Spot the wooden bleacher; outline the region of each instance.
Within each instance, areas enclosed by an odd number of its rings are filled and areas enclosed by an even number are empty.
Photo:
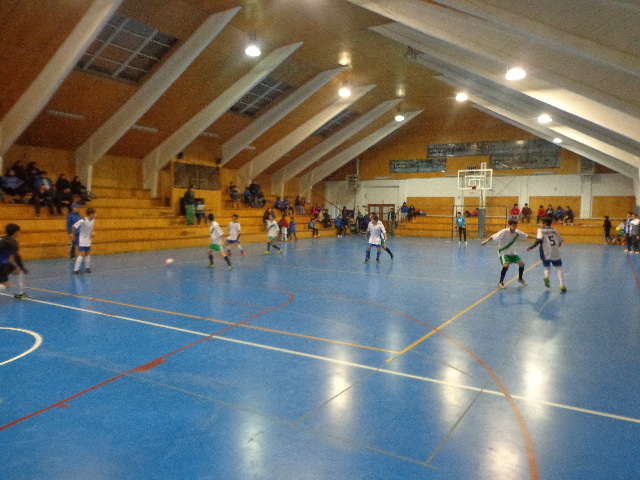
[[[199,225],[186,225],[184,217],[176,216],[174,209],[162,205],[160,200],[151,198],[148,191],[143,190],[94,187],[93,192],[97,197],[88,204],[96,209],[96,222],[94,243],[91,254],[106,254],[194,247],[206,247],[208,243],[208,225],[204,222]],[[68,237],[65,230],[66,208],[61,216],[49,216],[47,208],[42,208],[38,218],[32,205],[0,203],[0,217],[1,229],[8,223],[18,223],[21,228],[19,241],[22,255],[25,260],[66,257],[68,253]],[[246,244],[266,241],[262,218],[264,209],[252,209],[242,205],[236,210],[230,201],[223,201],[223,210],[215,213],[216,219],[226,233],[226,227],[234,213],[239,214],[242,227],[241,243]],[[308,215],[298,217],[297,239],[311,238],[311,232],[307,229]],[[320,229],[320,236],[335,236],[335,229]],[[86,206],[79,209],[82,215]]]
[[[394,232],[395,236],[417,236],[446,238],[457,237],[457,230],[453,230],[454,220],[451,216],[440,215],[414,217],[412,222],[404,221],[400,222]],[[586,219],[576,218],[573,225],[563,225],[555,223],[552,225],[563,237],[566,242],[573,243],[604,243],[603,236],[602,219]],[[507,227],[507,219],[503,217],[487,217],[487,234],[489,235]],[[478,218],[467,218],[467,239],[478,239]],[[530,223],[520,223],[518,228],[528,234],[535,236],[540,225],[536,225],[535,219]],[[610,219],[615,227],[623,219]]]

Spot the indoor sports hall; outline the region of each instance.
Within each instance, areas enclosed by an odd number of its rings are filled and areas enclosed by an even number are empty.
[[[0,345],[0,480],[293,479],[591,480],[640,479],[640,97],[640,6],[633,0],[163,0],[0,0]]]

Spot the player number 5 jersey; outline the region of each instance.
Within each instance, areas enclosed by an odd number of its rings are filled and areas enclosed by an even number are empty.
[[[540,256],[542,260],[560,260],[559,246],[563,243],[563,239],[559,233],[553,228],[544,226],[538,230],[536,238],[542,240],[540,247]]]

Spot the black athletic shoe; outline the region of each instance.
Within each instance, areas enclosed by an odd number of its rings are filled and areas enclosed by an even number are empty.
[[[80,275],[83,273],[78,270],[76,270],[72,273],[75,275]]]
[[[85,273],[92,273],[92,272],[90,268],[86,268],[85,271]]]

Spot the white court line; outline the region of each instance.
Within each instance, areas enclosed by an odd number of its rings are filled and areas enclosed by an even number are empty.
[[[0,327],[0,329],[17,331],[29,334],[35,338],[35,343],[31,348],[19,355],[2,362],[0,362],[0,366],[10,363],[22,357],[27,355],[37,349],[41,344],[43,340],[41,335],[35,332],[28,330],[16,328],[8,327]]]
[[[439,380],[427,377],[389,370],[327,357],[301,352],[225,337],[217,335],[211,338],[254,347],[294,355],[357,368],[372,371],[393,375],[460,389],[490,394],[505,397],[502,392]],[[31,298],[25,301],[33,302],[104,316],[115,318],[148,325],[206,337],[213,335],[212,333],[205,333],[137,319],[76,307]],[[583,413],[640,424],[640,419],[587,409],[515,395],[511,395],[512,398],[527,402]],[[0,293],[0,295],[11,296],[6,294]]]

